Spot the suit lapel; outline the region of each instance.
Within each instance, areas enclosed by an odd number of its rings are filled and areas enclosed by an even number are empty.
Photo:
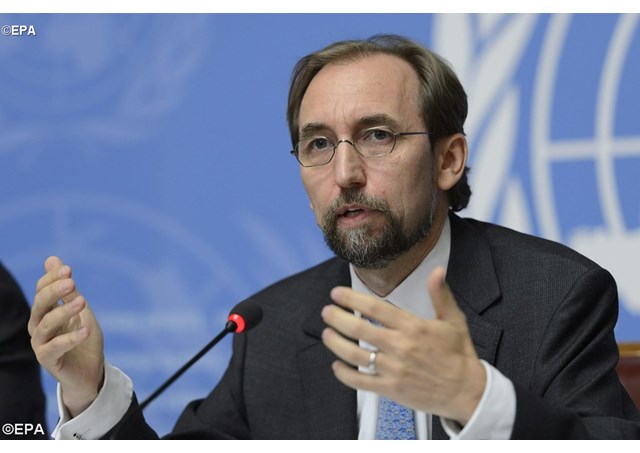
[[[502,333],[502,328],[485,320],[480,316],[482,312],[498,301],[501,295],[500,288],[493,262],[492,254],[487,240],[479,230],[469,223],[451,213],[451,249],[446,279],[460,307],[466,315],[471,335],[479,357],[489,363],[494,365],[497,347]]]
[[[302,378],[301,384],[306,408],[304,412],[308,417],[307,423],[311,439],[356,439],[358,434],[357,419],[357,406],[356,391],[340,383],[333,374],[330,364],[337,358],[322,344],[320,336],[322,331],[326,326],[320,315],[321,308],[332,302],[329,297],[330,290],[337,285],[351,286],[348,263],[335,260],[337,268],[327,272],[327,278],[315,282],[314,300],[308,302],[313,308],[303,323],[302,328],[309,341],[298,352],[299,373]]]
[[[455,296],[456,300],[466,316],[471,335],[478,357],[495,366],[495,360],[497,349],[503,329],[499,326],[487,321],[480,316],[482,312],[499,300],[501,293],[493,262],[491,250],[485,237],[474,227],[454,214],[450,214],[451,228],[451,248],[446,280]],[[442,427],[439,417],[434,417],[433,424],[433,439],[446,439],[447,436]]]

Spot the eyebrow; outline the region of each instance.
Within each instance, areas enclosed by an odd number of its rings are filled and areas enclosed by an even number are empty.
[[[383,113],[361,117],[356,123],[356,128],[365,128],[379,126],[385,126],[395,131],[399,131],[400,127],[398,122],[388,115]],[[300,129],[300,139],[315,135],[321,132],[330,131],[330,127],[323,123],[307,123]]]
[[[325,124],[321,123],[307,123],[301,128],[300,133],[300,139],[306,138],[315,135],[321,131],[325,131],[329,129]]]
[[[386,114],[374,114],[376,115],[367,116],[360,118],[357,124],[360,127],[364,127],[385,126],[397,131],[400,129],[400,124],[393,118]]]

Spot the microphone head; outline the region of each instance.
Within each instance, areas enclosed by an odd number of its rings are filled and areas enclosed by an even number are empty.
[[[249,330],[257,325],[262,320],[263,314],[261,307],[256,302],[251,299],[246,299],[235,306],[229,314],[227,326],[229,330],[235,333],[241,333]]]

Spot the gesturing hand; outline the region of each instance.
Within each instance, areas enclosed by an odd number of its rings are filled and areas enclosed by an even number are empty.
[[[95,317],[84,297],[76,290],[75,281],[71,278],[72,270],[57,257],[49,257],[45,262],[45,275],[39,279],[28,326],[32,347],[39,362],[61,385],[63,401],[73,417],[86,409],[96,397],[103,381],[104,364],[103,335]]]
[[[346,287],[337,287],[332,290],[331,297],[338,306],[332,305],[323,308],[322,317],[329,327],[324,330],[322,336],[323,342],[340,360],[333,363],[334,374],[341,382],[352,388],[372,391],[388,397],[408,407],[446,417],[465,425],[473,413],[482,396],[486,383],[486,373],[476,354],[464,315],[444,279],[444,269],[438,268],[430,276],[427,285],[436,314],[436,320],[426,320],[402,310],[387,302],[372,296],[364,295]],[[353,340],[363,340],[377,348],[375,374],[360,373],[356,366],[369,366],[370,351],[360,347]],[[382,326],[372,324],[367,319],[377,320]],[[362,314],[362,319],[351,312],[356,311]]]

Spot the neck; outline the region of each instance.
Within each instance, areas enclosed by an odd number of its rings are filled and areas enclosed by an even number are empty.
[[[431,230],[426,237],[398,258],[385,267],[380,269],[373,269],[355,268],[355,272],[365,285],[373,292],[380,297],[385,297],[390,293],[412,273],[428,255],[435,246],[440,237],[447,213],[447,211],[436,213]]]

